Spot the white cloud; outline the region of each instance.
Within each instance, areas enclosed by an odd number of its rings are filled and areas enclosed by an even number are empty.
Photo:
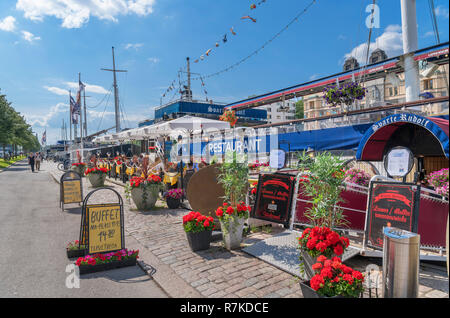
[[[90,93],[103,94],[107,94],[108,92],[106,89],[101,86],[97,85],[87,84],[88,83],[83,83],[85,86],[85,91]],[[79,88],[79,83],[77,82],[65,82],[65,85],[68,87],[77,91]]]
[[[52,119],[56,117],[59,113],[63,113],[66,112],[68,116],[69,106],[69,105],[63,103],[59,103],[52,107],[51,107],[50,111],[46,114],[45,115],[41,115],[25,114],[25,118],[26,118],[28,123],[33,126],[43,127],[47,127]]]
[[[143,43],[139,43],[131,44],[133,43],[129,43],[125,45],[125,48],[126,50],[133,49],[137,50],[143,46]]]
[[[149,60],[147,61],[151,61],[150,62],[155,64],[160,62],[160,59],[155,57],[151,57],[147,59]]]
[[[84,24],[88,22],[91,16],[95,17],[101,20],[106,20],[116,22],[119,15],[136,14],[140,16],[145,16],[151,14],[156,0],[82,0],[18,0],[16,4],[16,9],[23,11],[25,18],[35,21],[43,21],[45,16],[52,16],[62,20],[62,27],[67,28],[79,28]]]
[[[0,20],[0,30],[9,32],[13,32],[14,31],[16,27],[15,24],[16,20],[15,18],[11,16],[8,16],[2,20]]]
[[[29,42],[32,43],[33,41],[40,40],[41,38],[36,36],[33,34],[27,31],[21,31],[23,39],[24,39]]]
[[[63,95],[68,95],[68,91],[67,89],[63,89],[56,87],[54,87],[44,86],[44,88],[53,93],[58,95],[65,96]]]
[[[378,48],[385,51],[385,52],[389,58],[403,54],[402,30],[400,25],[389,25],[380,36],[375,39],[375,42],[370,43],[369,53],[369,57],[374,50]],[[362,43],[356,47],[349,53],[345,54],[344,60],[350,57],[355,57],[358,61],[360,65],[364,65],[366,61],[367,42]]]
[[[436,16],[443,17],[447,19],[449,18],[449,9],[442,6],[439,6],[435,8],[435,12]]]

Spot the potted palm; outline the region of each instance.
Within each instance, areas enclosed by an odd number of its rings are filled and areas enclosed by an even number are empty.
[[[183,227],[185,231],[188,241],[190,247],[192,251],[197,251],[202,250],[209,249],[211,240],[212,232],[215,226],[213,218],[205,216],[198,212],[191,211],[191,212],[183,217]]]
[[[92,187],[103,187],[105,182],[108,171],[106,168],[102,168],[95,167],[86,169],[85,174],[88,178],[89,182],[91,183]]]
[[[239,248],[242,240],[242,234],[245,221],[249,216],[250,208],[243,203],[245,199],[248,189],[248,177],[249,169],[245,155],[239,155],[235,152],[230,152],[226,154],[224,163],[218,167],[219,171],[218,176],[218,182],[223,186],[225,195],[224,198],[224,205],[216,210],[216,214],[220,221],[225,247],[231,249]]]

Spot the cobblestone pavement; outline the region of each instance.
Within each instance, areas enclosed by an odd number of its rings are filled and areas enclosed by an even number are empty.
[[[137,210],[133,203],[126,200],[122,183],[108,180],[106,185],[112,187],[122,195],[124,199],[126,246],[130,248],[140,248],[141,264],[162,288],[172,297],[186,297],[265,298],[303,298],[299,285],[299,279],[259,259],[249,255],[239,250],[229,251],[222,247],[222,242],[212,242],[210,250],[195,252],[190,250],[182,225],[182,216],[188,212],[184,209],[169,210],[163,201],[158,201],[156,210],[149,212],[141,212]],[[441,267],[425,267],[421,265],[420,278],[420,297],[433,298],[449,297],[448,275]],[[358,256],[346,261],[348,265],[365,273],[369,265],[373,268],[381,270],[381,264],[380,259],[372,259]],[[44,169],[49,171],[58,182],[62,172],[57,170],[56,164],[44,162]],[[100,191],[92,199],[91,204],[97,201],[103,203],[114,197],[106,198],[106,191]],[[364,297],[381,297],[381,288],[366,289]],[[381,277],[379,272],[372,272],[372,286],[381,285]],[[270,235],[256,233],[247,238],[253,241],[261,239]],[[84,179],[83,186],[84,196],[92,189],[88,180]]]

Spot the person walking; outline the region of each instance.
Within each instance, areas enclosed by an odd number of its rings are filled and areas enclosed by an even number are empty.
[[[32,153],[30,153],[28,157],[28,163],[31,167],[31,171],[34,172],[35,161],[34,154]]]
[[[37,171],[40,171],[40,165],[42,158],[40,153],[38,152],[37,151],[35,158],[35,166]]]

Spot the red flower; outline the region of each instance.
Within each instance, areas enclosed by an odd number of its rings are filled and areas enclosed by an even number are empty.
[[[317,263],[313,265],[312,264],[312,269],[315,270],[319,270],[323,268],[323,265],[321,263]]]
[[[330,278],[330,280],[333,276],[333,272],[331,268],[330,267],[326,267],[322,269],[320,273],[321,276]]]
[[[222,217],[224,212],[223,211],[222,207],[220,207],[216,210],[216,214],[219,218]]]
[[[358,280],[363,280],[364,277],[363,276],[361,272],[357,271],[353,271],[352,274],[353,277]]]
[[[342,255],[343,251],[344,251],[342,245],[336,245],[334,248],[334,253],[339,256],[340,255]]]
[[[324,255],[320,255],[317,259],[318,262],[323,262],[327,260],[327,259]]]
[[[234,213],[234,208],[230,206],[229,206],[226,211],[226,213],[230,215]]]
[[[311,278],[310,283],[311,288],[316,291],[320,288],[323,287],[325,282],[324,281],[323,277],[319,275],[316,275]]]

